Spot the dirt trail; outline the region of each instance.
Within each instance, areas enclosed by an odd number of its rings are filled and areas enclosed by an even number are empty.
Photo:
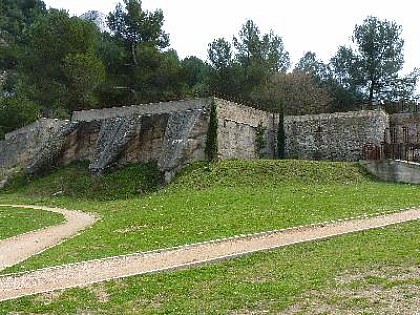
[[[39,253],[58,244],[64,240],[70,238],[93,224],[97,220],[95,216],[84,212],[62,209],[37,206],[13,205],[0,205],[2,207],[22,208],[43,210],[63,214],[66,220],[66,221],[62,224],[23,234],[0,241],[0,271],[6,268],[14,265],[25,260],[30,257]]]
[[[101,259],[50,268],[47,268],[19,274],[0,276],[0,301],[28,295],[81,286],[108,280],[142,274],[181,268],[229,258],[246,254],[290,245],[304,242],[318,240],[349,233],[377,228],[410,221],[420,219],[420,209],[410,209],[396,213],[393,213],[326,224],[308,226],[232,238],[178,247],[174,248]]]

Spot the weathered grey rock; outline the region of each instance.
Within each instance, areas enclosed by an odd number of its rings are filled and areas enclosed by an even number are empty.
[[[126,164],[144,162],[154,162],[158,161],[161,155],[162,148],[170,114],[166,113],[161,114],[149,115],[142,115],[140,123],[141,127],[132,139],[128,142],[119,159],[118,164],[124,165]]]
[[[65,121],[46,119],[41,119],[39,121],[6,135],[5,140],[0,141],[0,172],[5,178],[9,173],[17,172],[26,168],[28,172],[35,173],[40,170],[45,166],[50,167],[53,160],[59,156],[65,139],[68,134],[77,128],[77,123]]]
[[[92,122],[78,122],[78,127],[66,137],[62,154],[59,159],[58,162],[59,165],[66,165],[75,161],[87,161],[92,164],[97,159],[96,152],[97,154],[96,145],[97,141],[102,125],[102,121],[94,121]]]
[[[167,126],[161,154],[158,163],[158,167],[164,174],[165,182],[170,182],[170,181],[177,169],[183,166],[188,159],[188,157],[183,153],[187,145],[190,133],[202,111],[199,109],[191,110],[175,112],[170,115]]]
[[[120,118],[103,120],[96,144],[96,158],[94,162],[89,165],[89,170],[96,175],[100,175],[109,167],[117,163],[119,158],[129,141],[135,137],[141,127],[141,117],[131,117],[127,118]]]
[[[41,141],[38,150],[30,160],[27,167],[27,173],[34,175],[36,175],[49,170],[54,166],[56,166],[59,158],[62,155],[66,138],[70,133],[77,129],[79,123],[69,122],[64,122],[58,125],[54,128],[50,128],[48,133],[44,134],[44,137]]]

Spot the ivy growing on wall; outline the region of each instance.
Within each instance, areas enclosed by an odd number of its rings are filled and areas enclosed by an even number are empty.
[[[279,115],[279,121],[277,133],[277,142],[278,158],[280,159],[284,159],[285,157],[285,140],[284,121],[284,115],[283,110],[280,110]]]
[[[265,135],[266,129],[262,124],[262,122],[260,122],[256,128],[256,136],[255,140],[256,148],[256,152],[259,158],[262,154],[262,150],[266,147],[267,143]]]
[[[214,99],[213,98],[210,108],[210,116],[209,127],[207,133],[207,137],[205,151],[207,159],[211,162],[217,160],[218,152],[217,127],[218,129],[217,107]]]

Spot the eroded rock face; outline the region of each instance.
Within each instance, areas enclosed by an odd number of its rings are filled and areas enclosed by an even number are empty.
[[[84,111],[73,113],[73,121],[63,121],[43,119],[29,126],[8,134],[5,141],[0,141],[0,181],[4,184],[4,178],[15,170],[24,170],[31,174],[38,174],[56,165],[65,165],[75,161],[88,161],[91,174],[101,175],[110,168],[124,164],[156,161],[165,181],[169,182],[177,171],[185,165],[193,161],[206,159],[205,151],[211,104],[215,102],[219,114],[218,129],[219,159],[236,158],[255,158],[255,138],[257,126],[262,123],[267,130],[267,156],[271,156],[271,145],[274,141],[273,134],[275,127],[272,114],[267,113],[221,100],[209,98],[126,107]]]
[[[89,161],[89,169],[93,175],[102,175],[110,168],[124,164],[156,161],[166,181],[170,180],[177,170],[187,163],[197,160],[205,160],[205,147],[208,125],[210,100],[202,99],[183,103],[177,101],[165,109],[164,105],[170,103],[159,103],[155,108],[148,104],[146,109],[138,106],[133,109],[129,108],[122,111],[119,118],[117,109],[113,109],[111,116],[106,108],[102,119],[99,111],[91,112],[85,121],[79,117],[78,121],[64,121],[43,119],[31,125],[6,135],[6,140],[0,142],[0,185],[3,186],[11,173],[23,170],[30,174],[36,175],[48,170],[54,166],[66,165],[75,161]],[[92,119],[94,113],[97,119]]]
[[[51,167],[57,165],[58,160],[62,154],[65,147],[64,145],[66,141],[67,136],[72,132],[77,129],[78,123],[63,122],[59,124],[54,128],[51,128],[44,136],[37,150],[31,159],[29,164],[27,167],[27,172],[30,174],[37,175],[41,173],[51,169]]]
[[[169,181],[178,170],[185,164],[192,161],[205,159],[205,146],[209,118],[207,108],[195,109],[128,117],[109,118],[97,121],[79,122],[79,127],[67,137],[65,148],[60,159],[62,165],[78,160],[86,160],[90,162],[89,168],[92,174],[100,176],[110,168],[115,166],[133,163],[156,161],[165,181]]]
[[[93,175],[101,175],[112,165],[117,163],[120,157],[123,153],[129,141],[133,139],[138,134],[141,127],[141,116],[136,118],[132,117],[128,118],[120,118],[108,119],[103,121],[96,142],[96,150],[95,155],[96,159],[89,165],[89,169]]]
[[[123,164],[127,164],[141,162],[145,162],[158,161],[160,157],[167,126],[170,114],[168,113],[162,113],[164,114],[146,115],[141,116],[141,127],[132,139],[128,142],[125,150],[120,158],[119,163]]]
[[[110,167],[132,163],[156,161],[166,181],[170,180],[175,172],[186,163],[196,160],[204,160],[209,116],[208,111],[212,99],[194,99],[196,100],[179,101],[118,108],[109,108],[101,110],[92,110],[73,113],[73,119],[79,122],[79,128],[67,138],[67,147],[62,156],[62,163],[66,164],[74,160],[87,160],[91,163],[89,167],[93,174],[101,175]]]
[[[185,152],[188,146],[188,142],[193,128],[202,112],[202,110],[197,109],[195,110],[191,110],[172,113],[169,118],[163,143],[162,149],[158,163],[158,167],[164,174],[165,182],[170,182],[176,170],[186,163],[189,158],[190,160],[190,155]]]
[[[24,170],[34,174],[40,172],[44,168],[49,168],[53,165],[55,160],[61,155],[66,138],[71,132],[77,129],[78,123],[72,122],[47,119],[42,119],[32,124],[6,135],[6,139],[0,142],[0,173],[5,177],[14,172]]]
[[[96,144],[101,127],[102,123],[101,121],[94,121],[92,122],[79,122],[77,128],[67,136],[62,154],[59,159],[58,164],[62,165],[66,165],[74,161],[89,161],[91,164],[95,158],[96,148]]]

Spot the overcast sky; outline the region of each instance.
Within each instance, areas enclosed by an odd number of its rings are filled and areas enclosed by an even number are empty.
[[[290,54],[292,62],[296,62],[308,50],[314,51],[318,57],[326,61],[334,55],[339,45],[349,44],[355,24],[361,24],[367,16],[372,15],[382,19],[394,20],[403,27],[402,37],[405,41],[405,58],[406,62],[405,73],[416,67],[420,67],[420,22],[417,2],[413,0],[353,0],[349,1],[327,0],[260,0],[256,1],[237,0],[142,0],[143,9],[152,10],[159,8],[163,10],[165,18],[164,30],[170,34],[171,46],[177,51],[181,58],[192,55],[207,59],[207,45],[216,38],[223,37],[229,40],[236,34],[247,19],[252,19],[259,27],[263,34],[273,29],[274,33],[282,37],[286,49]],[[89,10],[97,10],[106,14],[112,10],[119,1],[113,0],[44,0],[47,6],[67,9],[70,13],[79,15]]]

